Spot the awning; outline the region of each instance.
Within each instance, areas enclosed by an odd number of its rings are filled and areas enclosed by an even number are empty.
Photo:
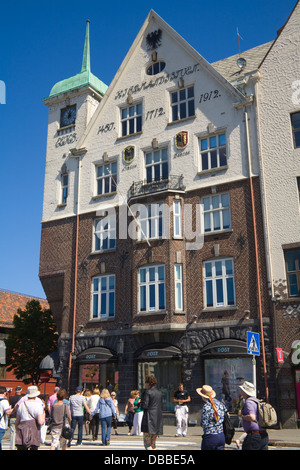
[[[217,356],[228,356],[247,355],[247,345],[246,341],[237,340],[233,339],[222,339],[224,340],[219,340],[211,343],[205,346],[200,352],[202,357],[204,355]]]
[[[142,350],[137,352],[136,359],[142,361],[154,361],[158,360],[177,359],[182,359],[182,353],[180,349],[174,346],[170,345],[164,345],[156,344],[158,345],[153,345]]]
[[[97,347],[93,348],[87,349],[81,352],[76,358],[76,362],[85,363],[100,363],[98,362],[104,363],[110,361],[117,361],[117,358],[115,354],[110,350],[106,348],[100,347]]]
[[[43,358],[39,366],[40,371],[41,370],[52,370],[52,377],[57,378],[55,377],[59,377],[59,351],[55,351]]]

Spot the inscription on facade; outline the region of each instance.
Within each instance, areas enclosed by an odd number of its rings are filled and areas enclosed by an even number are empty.
[[[127,88],[118,91],[115,96],[115,99],[120,99],[125,97],[129,94],[134,94],[148,89],[149,88],[153,88],[169,82],[176,79],[182,78],[186,76],[200,71],[200,64],[194,64],[194,65],[182,68],[169,74],[167,73],[162,76],[155,78],[157,79],[152,79],[148,81],[145,81],[141,84],[137,84]]]

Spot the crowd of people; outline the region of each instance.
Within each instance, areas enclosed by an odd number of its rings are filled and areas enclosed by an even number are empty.
[[[6,388],[0,386],[0,450],[2,450],[1,443],[8,426],[10,431],[10,448],[20,450],[38,450],[45,438],[46,432],[51,434],[51,450],[65,450],[70,447],[77,427],[77,438],[76,445],[81,447],[84,427],[87,434],[91,433],[93,442],[98,440],[98,433],[101,428],[102,445],[108,446],[110,442],[111,430],[118,434],[118,425],[119,409],[115,391],[105,388],[101,390],[97,386],[92,390],[83,390],[81,386],[76,388],[75,393],[67,397],[66,391],[57,387],[46,402],[40,398],[40,392],[36,386],[29,386],[26,393],[22,395],[22,388],[17,386],[14,396],[9,397]],[[162,394],[157,387],[157,378],[152,375],[145,378],[145,391],[133,390],[125,406],[126,422],[128,426],[128,435],[143,436],[144,449],[149,450],[155,450],[157,437],[163,433]],[[203,430],[201,450],[225,450],[225,438],[223,426],[225,415],[227,411],[223,403],[215,398],[216,394],[210,385],[204,385],[195,391],[202,397],[204,403],[201,416],[201,426]],[[241,416],[245,433],[242,446],[242,450],[268,450],[268,433],[258,425],[258,406],[256,402],[247,398],[256,397],[254,385],[249,382],[245,382],[240,388],[243,401],[243,407],[241,411]],[[176,436],[186,436],[188,427],[188,404],[191,400],[190,396],[183,388],[183,384],[179,384],[178,389],[174,394],[176,425]]]

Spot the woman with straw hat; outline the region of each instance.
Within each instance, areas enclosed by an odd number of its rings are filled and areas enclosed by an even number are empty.
[[[201,396],[205,403],[202,410],[201,423],[204,433],[202,437],[202,443],[201,450],[224,450],[225,444],[225,438],[223,430],[223,423],[226,410],[224,405],[214,397],[217,395],[210,385],[204,385],[200,388],[196,389],[196,392]]]

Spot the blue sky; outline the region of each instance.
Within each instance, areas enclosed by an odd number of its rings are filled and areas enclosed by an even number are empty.
[[[49,95],[51,88],[56,82],[80,72],[85,34],[86,20],[90,19],[91,67],[93,73],[105,83],[109,85],[151,9],[155,11],[208,61],[213,62],[238,53],[237,27],[241,36],[241,52],[274,39],[279,28],[284,24],[296,3],[296,0],[231,0],[209,2],[201,0],[170,1],[146,0],[134,1],[58,0],[30,0],[24,1],[16,0],[2,3],[0,10],[0,80],[6,84],[6,104],[0,104],[0,194],[1,198],[0,261],[0,288],[44,298],[45,294],[38,277],[47,127],[48,111],[42,100]]]

